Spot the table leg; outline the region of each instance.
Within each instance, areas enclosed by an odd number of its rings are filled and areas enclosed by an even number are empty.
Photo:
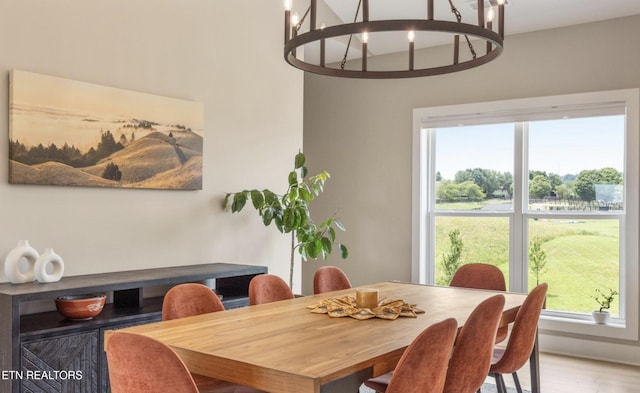
[[[540,381],[539,358],[538,333],[536,330],[536,334],[534,344],[530,358],[530,362],[531,388],[531,393],[540,393]]]
[[[330,382],[321,386],[321,393],[358,393],[359,389],[363,382],[372,377],[372,368],[367,368],[369,369],[362,370],[354,374],[352,374],[338,380]]]

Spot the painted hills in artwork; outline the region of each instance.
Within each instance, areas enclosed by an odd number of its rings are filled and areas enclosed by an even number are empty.
[[[14,141],[11,142],[10,178],[12,183],[25,184],[87,186],[167,189],[202,189],[202,137],[188,130],[171,130],[169,135],[158,132],[154,132],[123,146],[116,151],[92,165],[74,167],[73,162],[65,162],[60,157],[33,164],[25,163],[26,153],[21,156],[17,152],[26,150]],[[117,175],[110,175],[108,168],[115,168],[111,172]]]

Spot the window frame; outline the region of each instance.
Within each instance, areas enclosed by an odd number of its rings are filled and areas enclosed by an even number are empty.
[[[469,214],[462,211],[453,213],[435,211],[435,198],[428,197],[435,194],[435,182],[426,179],[435,179],[435,155],[429,153],[435,151],[435,135],[427,128],[456,126],[462,122],[466,125],[511,122],[525,128],[528,121],[549,118],[549,114],[567,112],[588,114],[596,109],[600,111],[615,110],[623,104],[626,116],[625,131],[625,147],[624,192],[625,208],[623,213],[591,214],[589,218],[615,218],[620,220],[620,264],[619,268],[620,302],[620,317],[613,319],[606,325],[594,324],[589,315],[557,312],[544,310],[539,327],[544,330],[573,333],[630,340],[638,340],[638,287],[640,282],[638,260],[640,179],[640,88],[561,95],[413,109],[412,162],[412,281],[424,284],[433,284],[435,280],[435,265],[430,246],[435,243],[435,216]],[[546,215],[541,212],[533,212],[523,209],[529,198],[523,191],[528,189],[528,177],[522,178],[523,165],[526,159],[526,130],[514,133],[514,195],[512,212],[472,213],[473,217],[484,216],[509,217],[510,222],[509,281],[511,291],[525,292],[528,283],[527,250],[525,242],[513,242],[514,236],[520,239],[528,239],[528,219]],[[577,215],[573,213],[566,213],[568,217]]]

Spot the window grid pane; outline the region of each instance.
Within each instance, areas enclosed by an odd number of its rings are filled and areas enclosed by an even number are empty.
[[[619,220],[576,219],[530,219],[528,223],[529,229],[529,291],[539,282],[546,282],[550,285],[546,305],[547,309],[564,312],[589,313],[599,307],[594,299],[596,287],[606,293],[611,289],[619,292],[619,276],[620,270],[619,257],[620,243],[619,236],[620,224]],[[610,309],[611,314],[615,316],[619,315],[619,300],[617,296]]]

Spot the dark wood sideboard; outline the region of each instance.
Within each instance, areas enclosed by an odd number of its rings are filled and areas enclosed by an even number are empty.
[[[248,284],[253,276],[267,272],[267,267],[222,263],[205,264],[64,277],[59,282],[53,283],[0,284],[0,392],[109,393],[108,375],[103,347],[104,331],[161,320],[161,308],[163,296],[144,296],[145,288],[163,293],[161,288],[187,282],[197,282],[214,279],[216,291],[221,296],[226,308],[234,308],[248,305]],[[57,296],[104,293],[114,300],[107,304],[98,316],[89,321],[69,321],[55,310],[24,315],[24,305],[30,302],[50,299],[52,305]]]

